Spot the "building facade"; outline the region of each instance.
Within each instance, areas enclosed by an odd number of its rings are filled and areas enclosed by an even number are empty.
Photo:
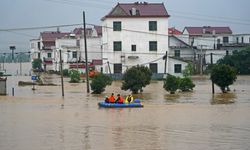
[[[164,71],[167,66],[162,58],[168,50],[168,33],[166,32],[168,29],[168,20],[169,16],[167,12],[163,3],[141,3],[137,2],[135,3],[118,3],[111,11],[111,12],[102,18],[103,33],[102,42],[103,62],[104,60],[103,68],[104,73],[122,73],[128,68],[137,65],[143,65],[147,66],[151,69],[153,73],[164,73]]]

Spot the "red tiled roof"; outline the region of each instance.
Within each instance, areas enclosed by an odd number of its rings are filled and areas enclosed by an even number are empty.
[[[137,2],[135,3],[119,3],[112,9],[110,13],[102,18],[103,21],[105,18],[122,17],[170,17],[163,3],[153,3],[141,2]],[[132,8],[135,8],[137,12],[136,15],[132,15]],[[119,10],[120,12],[121,13],[116,13],[116,10]]]
[[[172,28],[168,28],[168,34],[173,35],[181,35],[182,33],[182,32],[178,30],[173,27]]]
[[[216,35],[217,34],[232,34],[232,29],[231,31],[230,27],[216,27],[205,26],[201,27],[185,27],[184,30],[186,29],[189,34],[192,35],[200,35],[204,34],[205,31],[205,34],[213,34],[214,31]]]
[[[44,32],[41,32],[40,35],[42,39],[42,41],[54,41],[58,38],[60,38],[70,34],[71,33],[65,32],[67,33],[57,32],[49,32],[51,31],[47,32],[48,31]]]

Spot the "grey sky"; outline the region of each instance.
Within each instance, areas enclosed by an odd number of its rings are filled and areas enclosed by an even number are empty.
[[[119,0],[1,0],[0,11],[0,29],[29,27],[44,26],[67,24],[82,23],[82,11],[86,11],[86,23],[100,24],[101,23],[100,19],[110,11],[117,3],[135,2],[135,0],[117,1]],[[248,16],[250,12],[249,10],[250,2],[249,0],[164,0],[166,1],[158,0],[150,0],[149,2],[155,2],[159,3],[163,2],[168,12],[171,16],[169,20],[169,26],[173,28],[173,26],[182,31],[185,26],[230,26],[234,33],[250,33],[250,19]],[[8,32],[0,31],[0,53],[4,51],[9,51],[9,45],[15,45],[18,51],[29,51],[29,40],[38,37],[40,32],[47,30],[45,29],[41,30],[35,30]],[[69,31],[73,29],[73,26],[71,29],[61,28],[62,31]]]

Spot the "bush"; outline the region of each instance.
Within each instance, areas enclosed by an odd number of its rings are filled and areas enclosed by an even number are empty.
[[[79,83],[81,79],[80,78],[80,72],[77,70],[72,70],[69,72],[70,76],[70,82],[73,83]]]
[[[195,86],[190,78],[186,77],[182,78],[180,78],[179,81],[179,89],[184,92],[186,91],[190,91],[193,90],[193,89]]]
[[[139,90],[142,91],[142,88],[149,84],[150,84],[152,74],[151,70],[147,67],[137,65],[139,66],[134,66],[131,68],[126,70],[126,71],[123,76],[123,81],[121,89],[123,90],[127,90],[129,89],[134,94],[138,93]]]
[[[104,90],[105,92],[105,88],[107,85],[111,85],[112,81],[112,79],[108,76],[105,75],[101,73],[97,74],[92,78],[92,81],[90,85],[91,86],[91,90],[94,91],[91,93],[97,94],[101,94]]]
[[[166,79],[164,81],[164,85],[163,86],[165,90],[170,92],[170,94],[174,94],[178,88],[179,86],[179,78],[172,75],[168,75]]]

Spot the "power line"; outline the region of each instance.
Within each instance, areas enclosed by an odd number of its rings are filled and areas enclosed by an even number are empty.
[[[52,28],[65,27],[79,26],[83,24],[78,23],[80,24],[69,24],[59,25],[45,26],[31,27],[17,28],[2,29],[0,29],[0,33],[2,31],[6,32],[15,31],[22,31],[31,30],[46,29]]]

